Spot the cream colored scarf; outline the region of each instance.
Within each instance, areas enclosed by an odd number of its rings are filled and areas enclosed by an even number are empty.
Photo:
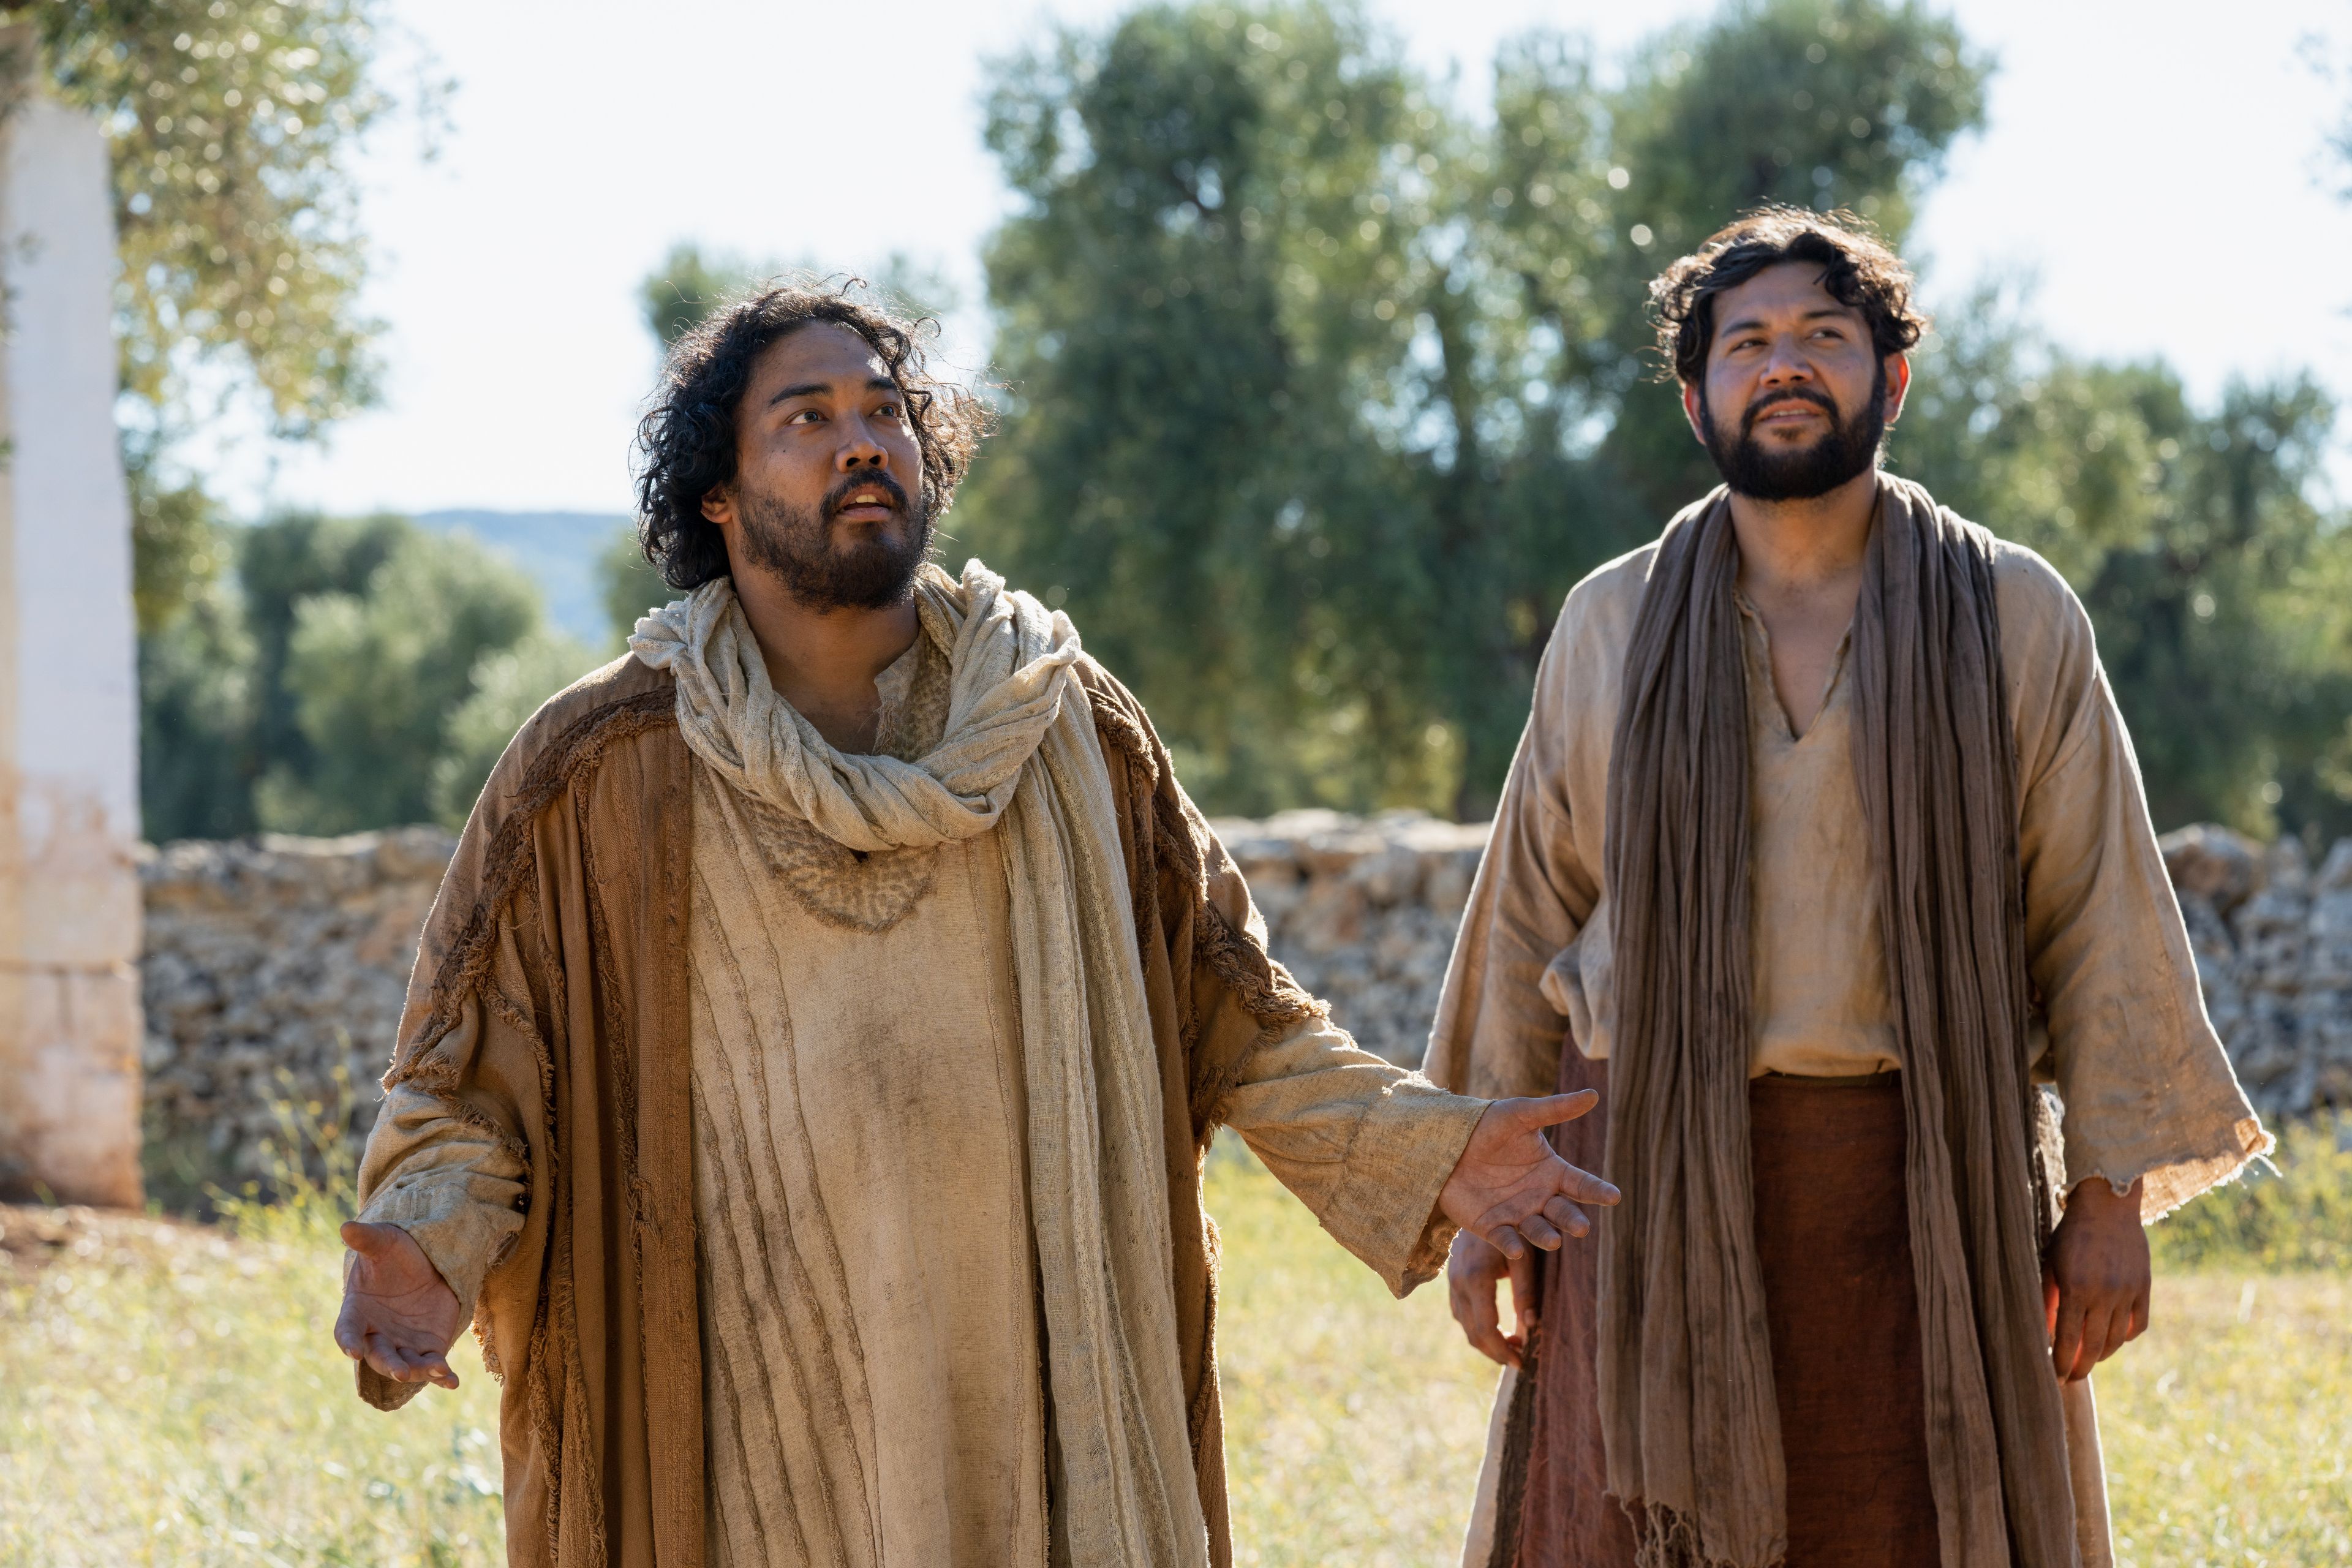
[[[874,852],[972,837],[1002,822],[1026,1071],[1029,1195],[1039,1269],[1060,1489],[1055,1500],[1056,1554],[1075,1563],[1206,1568],[1207,1537],[1194,1478],[1179,1360],[1157,1067],[1114,805],[1087,696],[1075,673],[1081,643],[1070,622],[971,561],[960,583],[926,565],[914,591],[954,632],[947,731],[919,761],[839,753],[776,693],[730,583],[721,578],[639,622],[630,646],[640,659],[676,677],[677,719],[689,749],[739,790],[797,813],[847,848]]]

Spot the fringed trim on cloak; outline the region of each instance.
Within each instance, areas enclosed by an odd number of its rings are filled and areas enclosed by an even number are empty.
[[[1522,1527],[1524,1502],[1533,1449],[1536,1394],[1539,1383],[1540,1330],[1529,1336],[1527,1352],[1514,1383],[1511,1402],[1506,1414],[1503,1449],[1499,1458],[1494,1531],[1486,1568],[1516,1568]]]
[[[619,700],[582,716],[533,759],[506,805],[505,815],[486,849],[477,900],[436,973],[425,1025],[415,1038],[402,1044],[383,1085],[388,1089],[410,1079],[420,1058],[454,1027],[466,997],[479,991],[495,950],[497,917],[536,864],[530,840],[537,816],[583,773],[597,765],[613,744],[674,721],[674,692],[665,688]]]
[[[1158,786],[1160,770],[1151,737],[1123,700],[1128,694],[1114,685],[1110,691],[1089,691],[1090,706],[1099,738],[1110,743],[1146,771],[1144,793],[1148,795]]]
[[[1197,1475],[1204,1459],[1202,1448],[1210,1412],[1220,1395],[1215,1375],[1217,1310],[1222,1256],[1222,1237],[1213,1217],[1202,1208],[1205,1258],[1202,1374],[1192,1398],[1188,1419],[1193,1464]],[[1222,1452],[1216,1458],[1222,1464]]]
[[[1636,1568],[1740,1568],[1730,1560],[1710,1558],[1705,1554],[1698,1539],[1696,1523],[1686,1516],[1664,1505],[1623,1504],[1634,1529]],[[1785,1562],[1785,1552],[1771,1558],[1766,1568],[1780,1568]]]
[[[467,997],[478,998],[531,1043],[544,1101],[552,1100],[554,1071],[551,1050],[531,1013],[488,981],[500,913],[517,895],[536,900],[530,879],[538,859],[531,840],[539,816],[582,775],[598,766],[612,746],[675,721],[675,692],[660,688],[598,708],[572,723],[529,763],[485,852],[475,902],[436,973],[423,1027],[399,1048],[383,1081],[386,1089],[411,1083],[447,1102],[459,1119],[511,1146],[516,1141],[458,1099],[459,1068],[429,1052],[454,1029]],[[568,1258],[553,1259],[542,1280],[526,1374],[526,1415],[544,1466],[549,1561],[560,1561],[565,1494],[564,1411],[572,1405],[586,1409],[585,1375],[578,1361]],[[583,865],[591,904],[592,942],[606,1007],[617,994],[592,862]],[[582,1509],[594,1556],[604,1555],[605,1531],[602,1500],[593,1484],[583,1484],[573,1504]],[[547,1128],[549,1169],[541,1174],[551,1190],[560,1176],[560,1154],[551,1116]],[[562,966],[550,963],[546,969],[560,989],[553,1002],[561,1012]],[[628,1146],[632,1198],[636,1194],[633,1138]],[[486,1328],[478,1328],[488,1360],[497,1354]],[[528,1150],[509,1149],[529,1164]],[[583,853],[593,855],[583,825]]]
[[[635,1109],[639,1103],[633,1053],[625,1045],[631,1035],[622,1010],[617,962],[612,947],[611,926],[601,894],[602,883],[588,818],[588,803],[584,794],[573,796],[598,1009],[604,1039],[619,1047],[605,1053],[617,1079],[617,1094],[625,1113],[616,1119],[624,1191],[629,1201],[631,1261],[637,1279],[644,1280],[644,1237],[652,1196],[640,1173]]]
[[[1098,741],[1104,744],[1107,763],[1115,752],[1128,773],[1128,825],[1137,875],[1129,877],[1131,909],[1139,945],[1166,942],[1160,921],[1158,881],[1159,856],[1151,804],[1161,771],[1149,735],[1118,700],[1118,691],[1090,693]]]
[[[1259,1045],[1267,1044],[1304,1020],[1328,1016],[1328,1008],[1299,987],[1290,974],[1209,900],[1204,845],[1210,828],[1176,790],[1160,788],[1166,771],[1157,742],[1115,687],[1095,695],[1093,710],[1099,735],[1144,777],[1130,794],[1138,863],[1166,875],[1192,904],[1192,934],[1194,949],[1260,1026]],[[1197,1077],[1189,1092],[1195,1141],[1205,1147],[1242,1066],[1237,1060],[1212,1075]],[[1181,982],[1178,1000],[1180,1045],[1187,1060],[1195,1061],[1202,1020]],[[1162,923],[1156,894],[1147,896],[1139,876],[1134,890],[1139,939],[1150,939]]]
[[[1302,1023],[1328,1018],[1328,1006],[1299,987],[1287,970],[1204,898],[1196,908],[1194,947],[1261,1028],[1253,1048],[1268,1046]],[[1212,1075],[1195,1083],[1192,1096],[1196,1139],[1202,1142],[1223,1121],[1225,1104],[1243,1068],[1244,1058],[1239,1055]]]

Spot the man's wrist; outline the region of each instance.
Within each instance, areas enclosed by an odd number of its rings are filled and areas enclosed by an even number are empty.
[[[2126,1215],[2137,1224],[2141,1205],[2142,1180],[2137,1177],[2120,1192],[2108,1177],[2094,1173],[2077,1183],[2068,1194],[2064,1211],[2069,1217],[2080,1214],[2086,1217],[2112,1218]]]

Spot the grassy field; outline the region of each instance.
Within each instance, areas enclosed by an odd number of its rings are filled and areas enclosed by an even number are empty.
[[[217,1226],[0,1210],[0,1564],[464,1564],[500,1561],[494,1388],[467,1345],[454,1359],[466,1385],[456,1395],[432,1391],[393,1417],[362,1406],[328,1336],[339,1281],[331,1204],[315,1196],[274,1207],[236,1209]],[[2293,1205],[2343,1181],[2352,1159],[2314,1143],[2288,1166],[2299,1179],[2225,1194],[2167,1247],[2196,1254],[2196,1271],[2162,1274],[2154,1329],[2099,1377],[2120,1559],[2141,1568],[2340,1563],[2352,1559],[2352,1271],[2279,1268],[2279,1258],[2330,1261],[2338,1236],[2284,1243],[2336,1211],[2301,1215]],[[1221,1326],[1238,1559],[1259,1564],[1434,1564],[1453,1562],[1483,1442],[1492,1369],[1460,1342],[1436,1289],[1397,1304],[1244,1153],[1222,1147],[1213,1162],[1209,1197],[1223,1230],[1227,1288]]]

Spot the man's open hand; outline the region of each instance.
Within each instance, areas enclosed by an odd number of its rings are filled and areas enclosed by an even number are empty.
[[[1585,1237],[1591,1224],[1576,1204],[1615,1205],[1620,1195],[1612,1184],[1561,1160],[1541,1135],[1544,1129],[1580,1117],[1598,1104],[1599,1095],[1589,1089],[1570,1094],[1497,1100],[1486,1108],[1437,1201],[1445,1216],[1515,1262],[1528,1256],[1528,1246],[1557,1250],[1565,1237]]]
[[[452,1390],[459,1384],[445,1353],[467,1324],[467,1310],[414,1239],[398,1226],[346,1221],[341,1233],[346,1246],[344,1298],[334,1332],[337,1344],[349,1357],[363,1362],[387,1379],[404,1383],[429,1382]]]
[[[2149,1251],[2141,1219],[2141,1183],[2135,1181],[2126,1194],[2117,1194],[2109,1182],[2095,1175],[2075,1186],[2050,1242],[2043,1265],[2044,1304],[2054,1372],[2063,1383],[2087,1378],[2095,1365],[2145,1331],[2149,1320],[2151,1277]]]

